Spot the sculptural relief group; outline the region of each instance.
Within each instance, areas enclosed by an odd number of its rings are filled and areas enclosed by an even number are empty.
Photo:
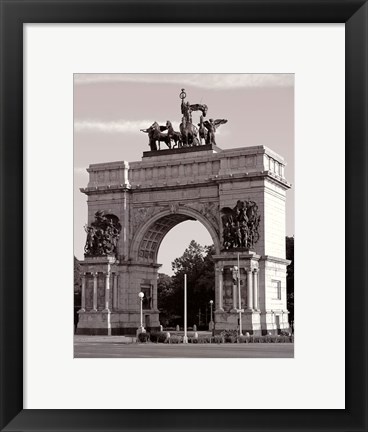
[[[254,245],[259,241],[259,234],[258,230],[260,223],[260,217],[257,204],[252,200],[244,201],[238,200],[236,206],[232,209],[228,207],[224,207],[221,211],[222,215],[223,239],[223,245],[224,249],[232,249],[243,248],[247,250],[253,249]]]
[[[161,143],[164,143],[169,149],[176,148],[180,148],[204,145],[216,145],[215,135],[218,127],[222,124],[228,123],[226,119],[215,119],[204,120],[208,111],[207,105],[203,104],[192,104],[185,102],[186,94],[183,88],[180,94],[182,119],[180,126],[180,131],[175,131],[172,125],[171,121],[167,120],[166,125],[159,125],[156,121],[148,129],[141,129],[141,131],[148,134],[150,148],[152,151],[161,150]],[[193,124],[192,113],[199,110],[201,113],[199,122],[197,126]]]
[[[95,213],[95,221],[88,226],[84,226],[87,236],[85,247],[85,257],[89,257],[117,255],[117,244],[119,239],[121,228],[118,218],[114,215],[105,215],[104,211],[100,210]]]

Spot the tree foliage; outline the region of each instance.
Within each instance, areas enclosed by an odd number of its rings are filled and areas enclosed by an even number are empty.
[[[202,246],[192,240],[182,256],[173,260],[172,267],[174,273],[169,284],[166,274],[166,279],[159,275],[158,286],[158,305],[161,313],[159,318],[164,325],[183,325],[184,293],[184,274],[187,274],[187,307],[188,327],[198,323],[199,308],[203,315],[207,305],[209,311],[209,301],[214,299],[215,283],[214,264],[212,256],[214,252],[214,246]]]
[[[74,312],[74,325],[76,326],[78,322],[78,315],[77,311],[80,309],[81,305],[81,286],[82,284],[81,279],[82,271],[81,266],[78,259],[74,256],[74,308],[73,306]]]
[[[74,256],[74,292],[76,293],[80,293],[81,289],[81,266],[78,259]]]
[[[287,308],[290,313],[289,318],[289,322],[294,322],[294,237],[286,237],[286,258],[292,261],[287,268]]]

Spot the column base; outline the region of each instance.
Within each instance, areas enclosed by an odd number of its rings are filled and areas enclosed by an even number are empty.
[[[228,312],[217,312],[215,316],[216,317],[215,324],[215,332],[218,333],[225,330],[239,330],[240,328],[239,312],[233,309]],[[253,311],[249,311],[245,310],[247,311],[241,313],[242,326],[242,334],[248,333],[255,335],[261,335],[260,313]]]
[[[106,307],[103,311],[102,309],[102,313],[111,313],[111,310],[107,308]]]
[[[84,308],[82,308],[76,312],[79,314],[80,313],[85,313],[86,311],[86,309]]]

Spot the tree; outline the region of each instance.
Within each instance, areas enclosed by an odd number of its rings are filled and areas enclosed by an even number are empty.
[[[81,291],[81,266],[78,259],[74,256],[74,293],[80,293]]]
[[[80,264],[78,259],[74,256],[74,323],[75,329],[78,322],[78,315],[77,311],[81,308],[81,272],[82,272]]]
[[[286,237],[286,258],[292,261],[287,268],[287,308],[290,313],[289,316],[289,323],[294,322],[294,237]]]
[[[164,294],[160,294],[163,300],[162,308],[166,318],[170,325],[178,324],[183,325],[184,289],[184,274],[187,274],[187,314],[189,327],[198,322],[198,313],[199,309],[205,310],[206,306],[209,308],[209,301],[214,299],[214,283],[215,279],[213,258],[214,246],[202,246],[192,240],[182,256],[173,260],[172,267],[175,273],[171,280],[171,284],[169,288],[162,282]],[[161,305],[159,301],[159,306],[161,311]]]
[[[170,323],[171,318],[172,320],[172,315],[173,303],[175,300],[173,294],[172,282],[171,277],[163,273],[158,273],[157,288],[158,304],[160,311],[160,321],[166,328]]]

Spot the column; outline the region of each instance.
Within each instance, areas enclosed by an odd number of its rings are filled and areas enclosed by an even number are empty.
[[[253,302],[254,308],[255,310],[259,310],[258,297],[258,269],[254,269],[253,272]]]
[[[223,268],[219,268],[218,271],[219,275],[218,286],[218,297],[219,295],[218,306],[219,310],[223,310],[223,270],[224,270]]]
[[[253,299],[252,274],[252,270],[250,269],[245,271],[247,272],[247,297],[248,303],[247,308],[248,310],[252,310],[253,308]]]
[[[232,272],[233,284],[233,309],[237,309],[237,299],[238,295],[237,278],[236,274],[233,269],[231,269],[233,273]]]
[[[96,272],[91,274],[93,275],[93,307],[92,311],[95,312],[97,312],[97,279],[98,273]]]
[[[151,307],[153,310],[157,310],[158,309],[157,302],[157,280],[152,281],[155,283],[151,284],[151,290],[152,302]]]
[[[113,302],[112,307],[113,309],[117,309],[118,308],[117,293],[117,288],[118,282],[117,284],[118,279],[118,275],[115,273],[113,273]]]
[[[109,311],[109,305],[110,287],[110,271],[108,270],[105,274],[105,311]]]
[[[81,307],[80,312],[85,312],[86,308],[85,296],[86,278],[86,273],[83,273],[81,277],[82,281],[81,296]]]

